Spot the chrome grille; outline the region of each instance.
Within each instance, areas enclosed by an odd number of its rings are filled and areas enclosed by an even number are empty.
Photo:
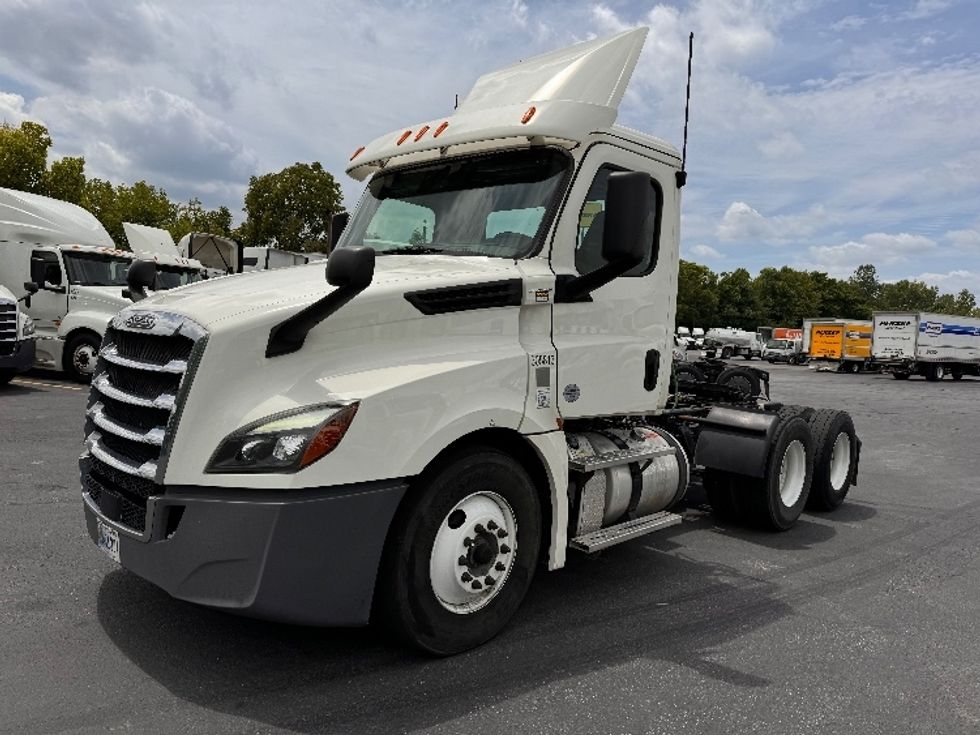
[[[86,450],[81,463],[83,489],[107,517],[140,533],[145,531],[147,498],[163,493],[162,480],[170,436],[174,430],[181,398],[188,390],[193,365],[199,360],[206,341],[206,331],[189,319],[173,314],[128,308],[114,317],[104,337],[92,383],[86,417]]]
[[[12,353],[16,345],[17,337],[17,306],[15,302],[0,300],[0,355],[6,355]]]

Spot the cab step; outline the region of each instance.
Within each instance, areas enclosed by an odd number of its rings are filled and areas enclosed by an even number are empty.
[[[661,530],[682,523],[682,516],[668,511],[662,511],[657,513],[628,521],[594,531],[572,538],[570,542],[571,547],[588,553],[592,553],[655,531]]]
[[[610,467],[630,464],[668,455],[673,455],[677,451],[672,447],[665,447],[653,450],[616,450],[594,455],[582,460],[571,459],[568,466],[572,471],[585,472],[591,472]]]

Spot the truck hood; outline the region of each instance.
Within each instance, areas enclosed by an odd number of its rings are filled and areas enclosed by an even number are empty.
[[[139,303],[140,307],[151,307],[182,314],[210,330],[229,320],[250,322],[267,320],[270,314],[283,318],[314,302],[334,289],[325,279],[325,261],[312,264],[277,270],[249,272],[197,283],[155,295]],[[346,311],[356,304],[374,303],[416,290],[485,282],[520,277],[520,269],[514,261],[496,258],[435,255],[378,255],[373,283],[341,311]]]
[[[71,286],[72,291],[76,296],[76,308],[91,308],[104,309],[113,314],[131,304],[130,300],[122,296],[123,286]]]

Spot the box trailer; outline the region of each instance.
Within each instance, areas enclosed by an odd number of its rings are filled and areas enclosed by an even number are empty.
[[[810,325],[809,357],[813,366],[819,369],[831,368],[837,371],[848,372],[858,372],[868,368],[871,361],[872,322],[868,321],[838,321],[829,323],[816,322]]]
[[[873,316],[873,337],[872,352],[874,360],[897,379],[907,379],[913,375],[923,375],[927,380],[936,381],[949,375],[956,381],[967,375],[980,375],[980,318],[923,312],[897,312],[875,312]]]
[[[803,355],[809,357],[811,354],[811,338],[813,325],[818,324],[842,324],[845,320],[832,317],[819,317],[817,318],[807,318],[803,320],[803,326],[801,330],[801,337],[802,341],[801,350]]]
[[[560,570],[570,553],[591,553],[683,522],[677,510],[693,475],[699,476],[716,513],[780,531],[794,526],[805,504],[829,510],[839,506],[857,477],[860,445],[847,412],[777,404],[716,383],[678,390],[670,374],[679,263],[680,193],[686,179],[680,152],[662,140],[615,124],[618,108],[646,37],[646,28],[585,42],[484,75],[452,114],[401,127],[355,149],[347,173],[369,184],[324,267],[313,265],[213,280],[150,296],[115,316],[103,346],[87,409],[80,479],[87,529],[95,545],[117,562],[182,600],[242,614],[312,625],[357,625],[377,620],[407,642],[432,654],[447,655],[479,645],[497,634],[516,613],[539,567]]]

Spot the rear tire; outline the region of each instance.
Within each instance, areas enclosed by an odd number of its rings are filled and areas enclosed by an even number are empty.
[[[0,387],[4,386],[10,382],[17,373],[10,371],[0,371]]]
[[[702,483],[706,496],[714,514],[724,521],[736,523],[742,522],[744,518],[736,489],[736,485],[741,476],[715,469],[706,469],[702,476]]]
[[[860,443],[855,432],[852,418],[846,412],[827,409],[818,409],[810,416],[809,425],[813,434],[815,458],[812,483],[807,508],[820,511],[832,511],[842,504],[850,488],[855,482]]]
[[[708,381],[705,374],[699,367],[692,365],[679,365],[674,369],[675,377],[679,380],[683,379],[692,382],[702,383]]]
[[[718,376],[716,383],[720,385],[727,386],[738,390],[748,398],[752,398],[761,395],[762,389],[761,382],[759,378],[752,369],[741,367],[731,367],[722,371]]]
[[[892,377],[897,380],[908,380],[911,374],[903,372],[892,372]]]
[[[954,381],[958,381],[962,380],[963,376],[963,372],[954,368],[951,371],[951,377]]]
[[[383,557],[377,592],[377,619],[404,642],[436,657],[453,655],[485,643],[503,629],[518,609],[532,580],[541,544],[541,512],[537,492],[525,468],[501,451],[488,447],[469,447],[454,454],[433,471],[423,474],[397,515]],[[496,529],[485,519],[495,520]]]
[[[783,420],[774,433],[766,465],[765,475],[761,478],[739,477],[743,487],[734,491],[744,493],[744,510],[747,520],[758,527],[784,532],[795,525],[808,499],[813,476],[814,457],[812,433],[806,420],[801,415]]]
[[[721,359],[729,359],[732,357],[733,351],[731,347],[722,347],[721,354]]]
[[[945,366],[939,363],[932,363],[927,367],[926,374],[926,379],[931,382],[941,381],[946,376],[946,370]]]

